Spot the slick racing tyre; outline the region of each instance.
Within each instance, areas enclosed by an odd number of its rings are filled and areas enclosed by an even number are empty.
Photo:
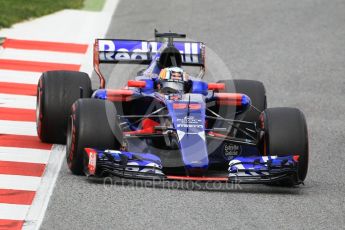
[[[66,154],[68,166],[74,175],[83,175],[83,164],[84,148],[113,149],[117,150],[121,147],[122,141],[122,133],[116,118],[116,109],[113,102],[96,99],[78,99],[72,106],[72,114],[69,118],[68,122],[67,135]]]
[[[220,83],[224,83],[225,85],[225,91],[223,92],[234,93],[239,93],[246,94],[251,100],[253,107],[248,110],[243,120],[251,122],[255,122],[257,121],[259,117],[261,112],[267,108],[266,95],[265,87],[264,87],[263,83],[259,81],[251,80],[233,79],[235,80],[221,80],[217,82]],[[221,114],[226,117],[227,114]]]
[[[262,150],[264,155],[278,156],[291,155],[300,155],[298,162],[299,162],[297,178],[293,178],[293,180],[288,180],[277,183],[280,185],[290,185],[305,181],[308,169],[308,160],[309,156],[308,141],[308,134],[306,121],[304,116],[300,109],[283,107],[280,108],[270,108],[265,110],[260,117],[261,121],[261,127],[264,131],[263,144],[263,149]]]
[[[85,98],[90,97],[92,93],[91,82],[88,74],[82,72],[68,71],[50,71],[42,73],[38,83],[37,92],[36,115],[36,123],[38,135],[42,142],[57,143],[62,144],[66,143],[66,138],[67,122],[71,106],[81,95]]]
[[[233,80],[221,80],[217,82],[225,84],[225,88],[224,92],[231,93],[241,93],[247,95],[251,100],[251,106],[247,112],[245,113],[244,117],[240,115],[234,116],[234,108],[219,108],[219,115],[225,118],[232,119],[241,120],[249,122],[257,122],[262,111],[266,109],[267,107],[266,95],[266,91],[264,86],[262,82],[253,80],[248,80],[237,79]],[[243,138],[247,138],[242,132],[238,131],[236,133],[236,137]],[[238,127],[244,130],[246,127],[246,125],[242,124]],[[226,123],[221,126],[226,126]]]

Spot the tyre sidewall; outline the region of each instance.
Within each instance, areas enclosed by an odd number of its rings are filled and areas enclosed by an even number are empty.
[[[67,162],[69,167],[73,173],[79,175],[83,174],[83,166],[84,148],[109,149],[114,149],[116,150],[120,148],[123,141],[122,138],[122,133],[116,119],[116,111],[115,107],[111,102],[95,99],[78,99],[72,106],[72,114],[70,117],[68,125],[67,142],[66,152]]]
[[[261,121],[264,128],[263,146],[263,154],[270,155],[284,156],[289,155],[299,155],[298,180],[300,181],[304,181],[307,175],[309,158],[309,149],[307,125],[304,114],[299,110],[295,108],[270,108],[263,112]]]

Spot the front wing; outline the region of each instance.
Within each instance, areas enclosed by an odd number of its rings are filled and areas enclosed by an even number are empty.
[[[113,150],[100,150],[92,148],[85,148],[84,169],[86,175],[100,177],[111,176],[129,179],[135,179],[156,180],[160,181],[167,180],[180,180],[203,181],[216,181],[232,183],[270,183],[291,178],[297,178],[299,155],[277,156],[240,156],[236,157],[229,162],[229,167],[227,172],[220,172],[222,176],[218,176],[206,175],[201,177],[169,175],[164,174],[163,165],[159,157],[149,153],[136,153]]]

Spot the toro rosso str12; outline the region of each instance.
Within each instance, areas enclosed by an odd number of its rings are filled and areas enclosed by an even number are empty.
[[[39,138],[44,142],[66,144],[66,157],[71,173],[98,177],[111,176],[132,179],[222,181],[229,182],[279,184],[292,186],[302,183],[306,177],[308,165],[308,138],[306,121],[302,112],[294,107],[267,108],[265,88],[261,82],[252,80],[223,80],[213,83],[202,80],[205,70],[205,47],[203,43],[183,41],[184,34],[170,33],[159,33],[155,31],[155,41],[114,39],[96,39],[94,45],[94,68],[100,80],[100,88],[92,91],[90,78],[86,73],[69,71],[51,71],[43,73],[39,80],[37,94],[37,129]],[[99,66],[104,63],[115,63],[140,64],[148,66],[131,79],[122,89],[106,89],[106,79],[102,74]],[[187,65],[201,68],[199,74],[195,76],[189,75],[184,69]],[[228,76],[219,76],[220,80]]]

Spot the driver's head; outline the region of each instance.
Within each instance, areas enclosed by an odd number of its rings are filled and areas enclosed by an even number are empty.
[[[168,67],[170,68],[165,68],[160,71],[159,78],[161,80],[167,80],[178,81],[182,81],[184,80],[183,77],[184,72],[182,68],[178,67]]]
[[[164,93],[172,93],[183,92],[184,88],[185,75],[183,69],[179,67],[168,67],[170,68],[166,68],[162,69],[159,75],[159,87],[161,92]]]

